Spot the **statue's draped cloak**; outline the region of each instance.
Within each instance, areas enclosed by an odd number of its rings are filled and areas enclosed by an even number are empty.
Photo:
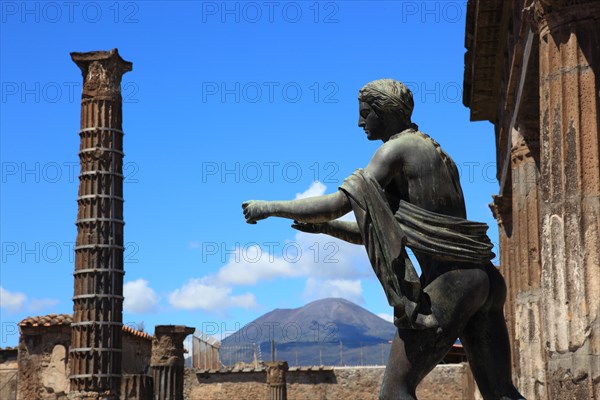
[[[340,188],[347,196],[351,204],[372,266],[385,292],[388,302],[394,309],[395,324],[402,328],[417,329],[438,328],[438,322],[431,312],[418,275],[406,251],[405,246],[422,253],[432,255],[438,259],[453,262],[480,265],[488,263],[494,256],[491,250],[493,246],[486,234],[488,227],[484,224],[431,212],[401,200],[399,208],[393,215],[384,192],[378,182],[364,170],[359,169],[344,181]]]

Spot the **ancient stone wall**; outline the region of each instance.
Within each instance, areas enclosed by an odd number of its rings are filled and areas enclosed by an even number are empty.
[[[150,374],[149,368],[152,348],[152,342],[146,338],[130,335],[123,335],[123,343],[122,370],[124,374]]]
[[[288,400],[372,400],[377,396],[385,368],[381,367],[339,367],[311,370],[290,368],[286,375]],[[266,371],[218,373],[212,372],[197,373],[191,369],[185,369],[184,397],[188,400],[230,400],[234,398],[242,400],[266,398],[268,389]],[[474,383],[467,364],[447,364],[437,366],[418,387],[417,395],[420,400],[454,399],[459,400],[478,399]]]
[[[49,400],[66,399],[69,387],[68,376],[68,353],[71,337],[70,327],[65,325],[58,326],[32,328],[26,327],[21,328],[23,332],[19,345],[18,368],[19,372],[18,379],[18,400]]]
[[[264,371],[257,372],[225,373],[212,373],[196,374],[194,370],[186,368],[184,379],[184,398],[188,400],[200,399],[213,400],[252,399],[265,399],[267,395],[266,375]]]
[[[72,338],[71,331],[72,317],[68,314],[52,314],[45,316],[29,317],[19,323],[21,334],[18,352],[18,370],[16,395],[7,399],[30,400],[51,400],[66,399],[69,393],[70,384],[69,377],[71,373],[69,359]],[[152,379],[149,373],[149,368],[151,353],[151,336],[146,333],[124,326],[123,331],[123,351],[124,359],[122,365],[127,380],[121,381],[121,389],[127,399],[149,400],[152,395]],[[0,366],[4,358],[5,352],[1,352]],[[5,399],[3,394],[0,399]]]
[[[5,400],[16,400],[18,380],[18,375],[17,350],[14,348],[9,348],[7,349],[0,349],[0,399]]]

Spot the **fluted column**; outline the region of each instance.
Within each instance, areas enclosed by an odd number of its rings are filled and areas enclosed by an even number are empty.
[[[500,270],[505,280],[507,288],[507,293],[504,308],[504,312],[507,325],[511,340],[514,338],[515,325],[516,293],[513,289],[515,287],[514,276],[515,271],[512,267],[514,264],[514,252],[512,240],[512,198],[512,192],[501,195],[494,195],[490,208],[498,224],[499,240],[499,247]],[[518,347],[513,344],[511,350],[512,372],[516,373],[518,366],[515,361],[518,359]]]
[[[123,284],[123,182],[122,167],[123,149],[121,81],[122,75],[132,69],[132,64],[122,59],[115,48],[110,51],[100,51],[84,53],[71,53],[71,57],[81,70],[83,77],[83,88],[81,105],[80,156],[81,169],[78,198],[77,235],[75,250],[74,296],[74,309],[70,355],[71,370],[70,381],[70,398],[75,399],[117,399],[119,395],[121,372]]]
[[[599,162],[600,84],[600,3],[596,1],[537,0],[531,6],[533,26],[539,35],[540,87],[540,146],[541,248],[542,330],[545,334],[549,399],[600,399],[600,259],[599,254],[600,232],[600,167]]]
[[[184,366],[184,349],[183,342],[186,337],[194,332],[195,328],[188,327],[180,325],[156,325],[152,349],[151,365],[153,376],[154,400],[183,400]]]
[[[534,158],[539,152],[538,131],[528,131],[522,125],[519,131],[513,130],[511,155],[512,197],[512,213],[513,233],[511,239],[513,254],[512,277],[511,284],[508,288],[514,301],[512,314],[514,318],[511,331],[515,368],[514,372],[517,386],[526,398],[537,399],[547,399],[545,369],[544,333],[541,328],[541,273],[539,215],[539,196],[537,187],[539,178],[538,168]]]
[[[268,400],[287,400],[286,373],[288,370],[288,363],[284,361],[267,362],[267,372]]]

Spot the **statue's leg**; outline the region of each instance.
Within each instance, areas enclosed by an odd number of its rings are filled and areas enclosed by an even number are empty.
[[[513,385],[511,374],[511,357],[508,334],[503,312],[503,307],[506,296],[506,286],[503,278],[499,272],[493,265],[489,264],[486,269],[490,282],[490,293],[488,299],[480,310],[475,313],[466,326],[460,338],[468,357],[470,365],[480,391],[484,399],[506,399],[520,399],[524,398]]]
[[[431,282],[423,291],[430,297],[432,311],[440,324],[441,330],[437,331],[435,329],[419,330],[399,329],[393,342],[389,360],[386,369],[379,397],[381,399],[392,400],[416,399],[416,388],[418,384],[443,358],[452,346],[470,318],[485,302],[488,296],[489,283],[487,274],[479,269],[466,269],[447,272],[441,275]]]

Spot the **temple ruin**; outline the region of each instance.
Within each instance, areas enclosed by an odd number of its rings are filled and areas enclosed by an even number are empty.
[[[495,127],[498,191],[491,206],[499,227],[501,269],[509,288],[505,310],[512,343],[512,358],[515,383],[528,399],[600,399],[600,190],[600,2],[589,0],[467,0],[466,46],[463,100],[474,121],[490,121]],[[158,325],[153,336],[123,324],[123,147],[121,77],[133,67],[114,50],[71,54],[83,75],[79,156],[81,161],[74,282],[73,313],[25,318],[19,325],[21,334],[18,348],[0,350],[0,395],[8,400],[107,399],[201,399],[265,398],[368,399],[378,392],[384,367],[292,366],[285,361],[224,368],[218,360],[218,346],[206,346],[212,356],[197,355],[199,365],[185,369],[183,339],[195,329],[179,325]],[[474,399],[479,396],[466,362],[437,366],[419,387],[419,399],[436,399],[440,396]]]
[[[120,84],[122,75],[131,69],[131,63],[124,61],[115,50],[72,54],[72,58],[82,70],[84,82],[81,107],[80,153],[81,169],[78,201],[77,234],[74,281],[74,313],[29,317],[20,322],[20,340],[18,349],[0,349],[0,392],[8,400],[108,399],[157,400],[260,398],[283,400],[290,398],[330,399],[335,398],[370,399],[379,390],[385,366],[334,367],[330,366],[289,367],[287,361],[257,362],[254,367],[243,366],[226,367],[220,363],[217,344],[201,347],[211,355],[192,353],[199,364],[194,369],[185,367],[183,342],[186,336],[194,332],[194,328],[180,325],[158,325],[153,336],[122,323],[123,281],[123,143]],[[467,365],[462,358],[450,364],[437,366],[418,389],[421,399],[437,399],[440,393],[455,398],[476,398],[477,390]]]
[[[600,255],[600,175],[599,152],[600,118],[600,3],[596,1],[540,0],[492,1],[470,0],[467,7],[466,46],[463,102],[470,109],[472,121],[486,120],[494,124],[497,150],[497,173],[500,189],[491,206],[499,225],[501,270],[509,287],[505,312],[511,337],[514,381],[523,394],[529,399],[600,399]]]

